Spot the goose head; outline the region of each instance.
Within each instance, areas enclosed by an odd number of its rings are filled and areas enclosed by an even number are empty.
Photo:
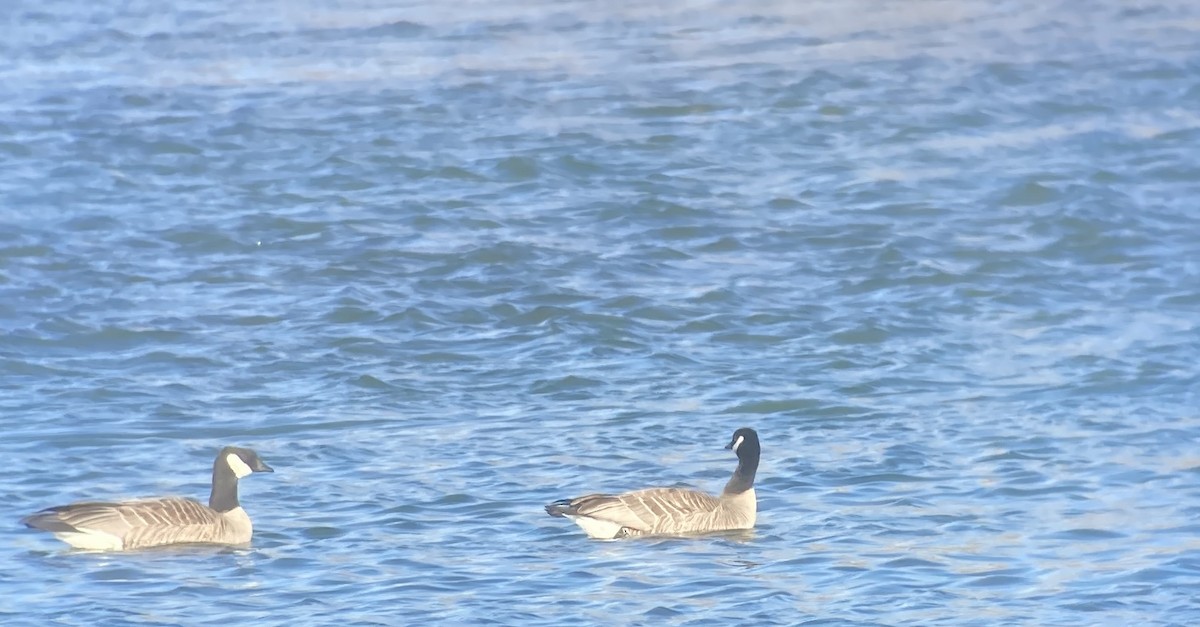
[[[753,429],[747,428],[739,428],[733,434],[730,442],[725,448],[734,451],[740,460],[752,460],[757,461],[760,454],[760,445],[757,433]]]
[[[239,479],[257,472],[273,472],[273,469],[264,462],[255,451],[247,448],[228,446],[223,448],[217,458],[217,464],[226,466]]]

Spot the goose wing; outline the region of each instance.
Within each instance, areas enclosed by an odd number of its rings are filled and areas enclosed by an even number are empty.
[[[721,502],[717,498],[702,492],[679,488],[653,488],[615,495],[593,494],[555,503],[547,508],[554,515],[565,515],[582,516],[608,521],[623,527],[645,533],[655,533],[687,526],[686,522],[693,517],[713,512]]]
[[[696,520],[714,512],[720,504],[719,499],[701,491],[679,488],[656,488],[636,491],[620,495],[621,503],[638,518],[648,524],[642,530],[653,533],[667,533],[690,530],[694,525]]]
[[[124,539],[126,547],[144,544],[147,535],[175,532],[182,533],[200,528],[217,526],[220,517],[217,512],[192,499],[172,497],[167,498],[120,502],[83,502],[46,509],[25,518],[22,522],[28,526],[52,532],[97,532]]]

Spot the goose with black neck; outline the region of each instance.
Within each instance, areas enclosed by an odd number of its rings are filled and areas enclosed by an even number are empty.
[[[738,464],[721,494],[715,497],[704,492],[679,488],[653,488],[618,494],[591,494],[575,498],[556,501],[546,506],[547,514],[556,517],[564,517],[576,523],[592,538],[612,539],[650,535],[681,535],[753,528],[756,522],[757,506],[754,484],[761,453],[759,438],[753,428],[736,429],[727,447],[738,456]]]

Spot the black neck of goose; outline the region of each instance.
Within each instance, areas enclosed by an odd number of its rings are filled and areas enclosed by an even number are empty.
[[[739,464],[724,489],[724,494],[739,494],[752,489],[759,463],[760,452],[757,446],[739,451]]]
[[[228,512],[240,506],[238,495],[238,479],[224,459],[219,459],[214,463],[212,479],[212,488],[209,501],[209,507],[218,512]]]

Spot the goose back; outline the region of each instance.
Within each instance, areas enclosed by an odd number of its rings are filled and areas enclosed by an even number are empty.
[[[24,519],[26,525],[54,533],[59,539],[76,548],[115,550],[124,550],[182,543],[242,544],[250,541],[253,530],[250,520],[241,507],[220,513],[192,499],[171,497],[167,498],[121,502],[83,502],[44,510]]]
[[[756,501],[752,490],[731,496],[715,497],[703,492],[680,488],[652,488],[615,495],[593,494],[567,501],[561,515],[579,518],[575,520],[588,532],[587,521],[603,537],[628,537],[642,535],[672,535],[698,533],[722,530],[753,528],[756,518]],[[617,528],[609,533],[611,527]]]

